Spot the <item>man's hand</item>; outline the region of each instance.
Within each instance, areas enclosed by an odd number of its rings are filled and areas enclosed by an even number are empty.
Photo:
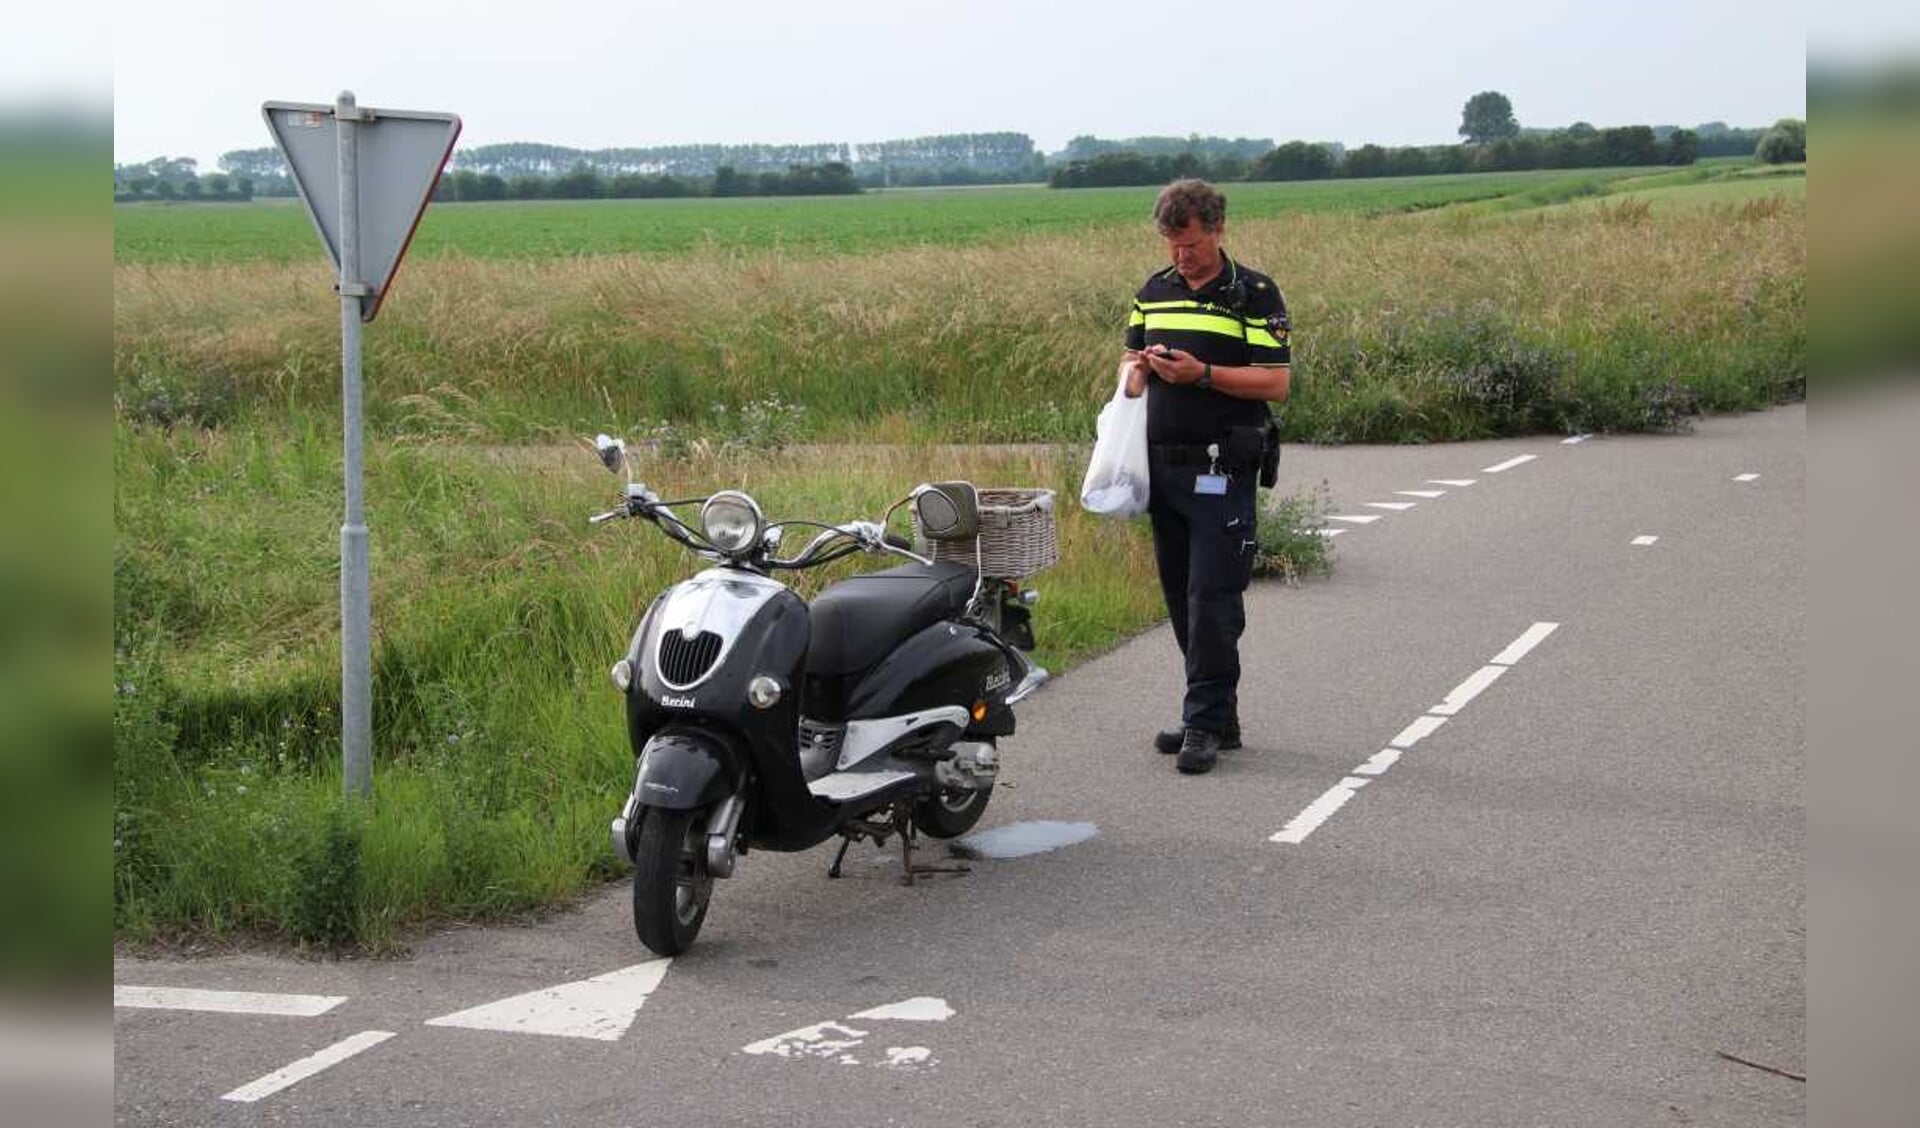
[[[1189,353],[1160,346],[1157,350],[1140,353],[1154,373],[1170,384],[1192,384],[1197,382],[1205,370],[1205,364]]]
[[[1129,398],[1137,398],[1144,393],[1150,370],[1141,353],[1128,349],[1123,356],[1122,365],[1126,374],[1124,387],[1125,395]]]

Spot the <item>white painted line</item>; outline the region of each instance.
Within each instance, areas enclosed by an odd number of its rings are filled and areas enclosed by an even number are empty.
[[[1330,520],[1333,520],[1364,525],[1380,520],[1382,515],[1374,514],[1367,514],[1363,515],[1328,515]]]
[[[1341,808],[1368,780],[1349,775],[1320,796],[1285,825],[1282,830],[1271,836],[1269,840],[1278,843],[1298,844]]]
[[[1483,667],[1450,692],[1441,704],[1431,708],[1430,713],[1442,716],[1454,716],[1480,693],[1493,684],[1509,667],[1493,665]]]
[[[347,997],[297,994],[284,994],[119,985],[114,986],[114,1007],[179,1010],[303,1017],[313,1017],[323,1014],[346,1001]]]
[[[1312,530],[1316,535],[1328,538],[1336,537],[1349,530],[1342,528],[1320,528]]]
[[[1381,777],[1413,746],[1448,722],[1448,717],[1462,709],[1557,628],[1559,623],[1537,622],[1493,659],[1493,664],[1481,668],[1448,694],[1444,702],[1406,727],[1392,741],[1306,807],[1268,840],[1276,843],[1299,844],[1342,807],[1372,778]]]
[[[1385,509],[1395,511],[1404,511],[1416,507],[1418,502],[1369,502],[1364,504],[1369,507]]]
[[[1483,473],[1500,473],[1534,460],[1539,456],[1528,454],[1514,457],[1495,465],[1483,468]]]
[[[770,1054],[784,1058],[813,1057],[838,1057],[846,1064],[858,1064],[849,1052],[863,1044],[868,1033],[833,1022],[824,1022],[777,1035],[745,1046],[742,1052],[754,1055]]]
[[[1415,497],[1426,499],[1434,499],[1445,496],[1447,491],[1443,490],[1397,490],[1395,495]]]
[[[944,1021],[957,1013],[944,999],[935,997],[916,997],[849,1015],[849,1019],[895,1020],[909,1021]]]
[[[1377,776],[1384,774],[1403,754],[1403,750],[1389,747],[1380,751],[1354,770],[1356,775]]]
[[[395,1036],[392,1032],[369,1030],[355,1035],[225,1094],[221,1100],[246,1103],[255,1102],[270,1096]]]
[[[1421,740],[1435,732],[1446,723],[1446,717],[1422,716],[1406,727],[1389,742],[1390,746],[1405,749],[1410,749]]]
[[[1736,482],[1751,482],[1756,480],[1762,475],[1752,472],[1736,475],[1732,480]]]
[[[911,1069],[931,1063],[931,1050],[926,1047],[887,1047],[888,1059],[882,1065],[890,1068],[903,1069]]]
[[[1464,488],[1476,484],[1477,479],[1428,479],[1427,484],[1442,485],[1459,488]]]
[[[426,1025],[615,1041],[623,1036],[652,992],[657,989],[672,962],[670,958],[649,961],[597,977],[531,992],[428,1020]]]
[[[1562,440],[1561,441],[1562,445],[1574,445],[1582,443],[1591,438],[1591,434],[1578,434]]]
[[[1634,537],[1630,544],[1633,546],[1650,546],[1656,543],[1660,538],[1655,535],[1642,535]]]
[[[1537,645],[1556,630],[1560,624],[1555,622],[1537,622],[1499,654],[1490,660],[1492,664],[1510,666],[1516,664]]]

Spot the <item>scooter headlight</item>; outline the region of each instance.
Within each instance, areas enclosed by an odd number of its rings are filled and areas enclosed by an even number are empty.
[[[730,555],[741,553],[758,543],[763,531],[763,516],[757,504],[746,494],[735,491],[724,491],[711,496],[702,508],[701,517],[703,532],[707,540],[717,548]]]

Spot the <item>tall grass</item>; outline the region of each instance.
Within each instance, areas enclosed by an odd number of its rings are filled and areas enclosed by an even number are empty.
[[[375,443],[368,471],[374,581],[376,801],[364,812],[342,808],[337,763],[337,463],[314,433],[148,427],[121,423],[117,431],[115,919],[129,937],[237,930],[310,942],[389,947],[424,920],[522,911],[563,899],[612,865],[603,827],[631,781],[622,710],[605,674],[646,602],[700,563],[638,522],[588,529],[583,518],[613,497],[612,481],[583,448],[485,449],[449,442]],[[647,480],[674,496],[732,485],[750,488],[771,514],[829,519],[874,516],[918,481],[963,476],[987,484],[1077,487],[1081,454],[1042,449],[1026,452],[898,449],[693,452],[685,461],[650,461]],[[1063,563],[1037,578],[1039,660],[1059,670],[1153,621],[1160,609],[1146,533],[1130,523],[1097,522],[1062,504],[1059,525]],[[803,594],[872,560],[802,575]]]
[[[1131,289],[1160,262],[1150,233],[1108,230],[992,246],[900,249],[853,259],[795,259],[777,252],[697,254],[665,261],[628,255],[502,263],[453,258],[414,262],[368,338],[369,419],[380,435],[455,435],[482,441],[544,440],[600,427],[608,417],[702,433],[731,426],[729,412],[769,398],[807,406],[803,434],[827,440],[947,441],[1081,440],[1107,384]],[[1615,210],[1530,218],[1314,215],[1231,223],[1229,251],[1277,276],[1289,298],[1295,326],[1297,396],[1289,410],[1289,436],[1310,441],[1434,441],[1547,429],[1629,430],[1672,425],[1648,400],[1680,387],[1704,410],[1750,409],[1797,393],[1804,381],[1805,204],[1767,214],[1722,207],[1654,214],[1628,223]],[[330,420],[337,401],[337,315],[320,268],[253,265],[220,267],[122,266],[115,269],[115,375],[121,404],[138,418]]]

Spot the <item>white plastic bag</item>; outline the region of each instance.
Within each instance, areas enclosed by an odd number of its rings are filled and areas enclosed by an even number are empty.
[[[1126,365],[1122,365],[1115,395],[1102,409],[1097,420],[1097,439],[1080,493],[1082,508],[1093,514],[1115,517],[1132,517],[1146,512],[1149,499],[1149,473],[1146,434],[1146,394],[1130,398],[1125,395]]]

